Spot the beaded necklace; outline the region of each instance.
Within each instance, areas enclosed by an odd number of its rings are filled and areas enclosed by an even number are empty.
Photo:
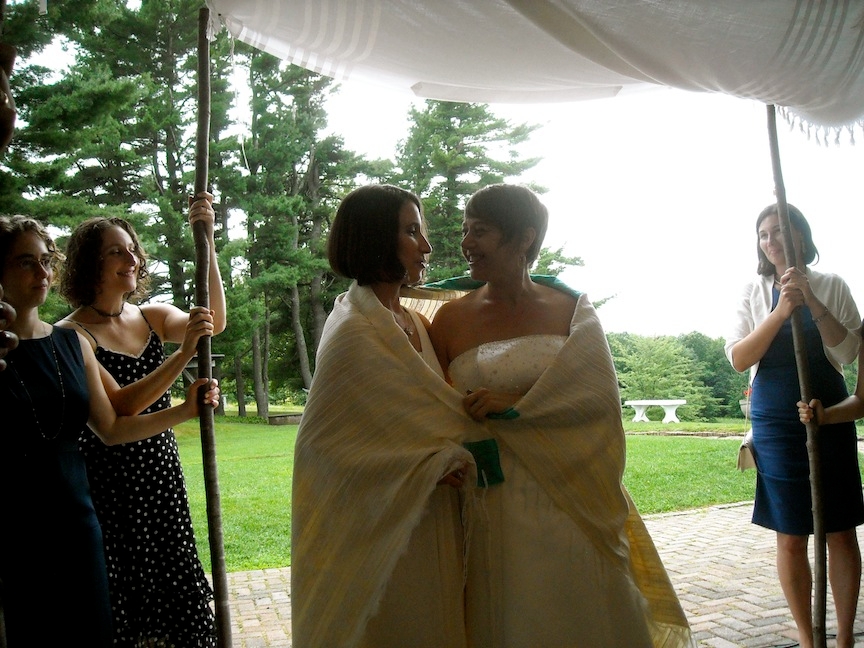
[[[62,431],[65,420],[65,403],[66,399],[65,388],[62,373],[59,366],[59,362],[53,340],[53,331],[47,336],[49,341],[54,361],[55,368],[59,382],[61,395],[61,408],[60,425],[56,433],[52,436],[47,436],[44,432],[36,410],[34,402],[25,383],[16,369],[14,359],[10,358],[8,366],[13,372],[27,397],[39,435],[44,439],[50,441],[56,439]]]
[[[103,317],[114,318],[119,317],[123,313],[125,306],[126,302],[123,302],[119,311],[115,313],[110,312],[102,310],[96,307],[92,304],[86,305],[98,314]]]

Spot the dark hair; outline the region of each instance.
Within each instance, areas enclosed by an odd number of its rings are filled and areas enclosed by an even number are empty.
[[[813,240],[809,224],[799,209],[791,204],[787,204],[790,226],[802,235],[801,253],[804,264],[808,265],[818,259],[818,250]],[[777,204],[771,204],[761,211],[756,221],[758,262],[757,269],[758,275],[769,276],[774,274],[778,271],[763,252],[759,243],[758,234],[759,228],[762,222],[766,217],[779,214]]]
[[[327,249],[329,263],[336,274],[356,280],[360,286],[381,282],[391,283],[401,280],[405,275],[406,269],[398,258],[399,214],[404,204],[410,202],[416,205],[422,216],[422,206],[419,199],[415,194],[392,185],[377,184],[356,188],[344,198],[338,208],[329,233]]]
[[[533,191],[525,186],[506,184],[494,184],[481,189],[472,195],[465,207],[464,214],[466,218],[473,218],[488,222],[501,230],[504,242],[512,241],[530,228],[535,229],[535,239],[525,254],[528,264],[532,263],[538,256],[548,225],[548,211]]]
[[[140,299],[146,295],[149,287],[149,272],[146,266],[147,258],[134,229],[128,221],[117,217],[94,217],[83,222],[74,229],[67,243],[66,250],[66,262],[61,273],[60,286],[60,294],[74,307],[92,304],[95,300],[102,281],[101,275],[103,263],[101,253],[104,232],[112,227],[119,227],[129,235],[134,245],[134,253],[138,260],[138,271],[136,289],[126,297],[136,297]]]
[[[52,258],[52,265],[55,270],[64,257],[47,231],[39,221],[23,215],[0,216],[0,275],[5,266],[11,249],[20,235],[26,232],[32,232],[39,236],[44,242],[48,251]]]

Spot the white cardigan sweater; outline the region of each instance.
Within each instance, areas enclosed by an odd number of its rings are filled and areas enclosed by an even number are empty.
[[[834,347],[823,346],[828,359],[837,371],[842,373],[842,365],[852,363],[857,357],[861,340],[861,318],[848,286],[844,280],[836,274],[816,272],[808,268],[806,272],[814,295],[827,307],[835,318],[847,328],[847,334],[843,341]],[[737,307],[735,323],[726,339],[724,350],[728,359],[732,363],[732,347],[749,334],[767,318],[771,311],[772,299],[773,275],[765,276],[759,275],[745,286]],[[752,383],[760,365],[757,361],[750,369],[750,382]]]

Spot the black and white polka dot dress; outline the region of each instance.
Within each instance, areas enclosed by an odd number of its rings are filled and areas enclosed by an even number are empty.
[[[195,647],[216,645],[214,617],[210,604],[213,596],[197,554],[184,479],[174,433],[171,428],[147,440],[107,447],[86,427],[79,443],[86,459],[94,503],[103,531],[115,633],[115,646]],[[111,351],[97,345],[96,357],[122,387],[151,373],[165,360],[163,344],[152,328],[147,344],[139,358]],[[142,413],[148,413],[170,407],[170,397],[167,393]]]

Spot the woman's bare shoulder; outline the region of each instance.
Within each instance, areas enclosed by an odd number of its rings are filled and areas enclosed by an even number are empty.
[[[137,305],[139,309],[148,317],[159,317],[163,319],[170,315],[179,314],[184,315],[184,311],[171,304],[160,302],[148,302]]]
[[[548,332],[556,331],[562,333],[569,332],[570,325],[578,304],[578,298],[572,294],[546,286],[540,286],[541,290],[535,303],[535,325],[542,327]]]
[[[443,304],[436,312],[432,322],[433,328],[436,322],[449,324],[455,321],[458,321],[475,308],[476,297],[476,293],[472,292],[460,298],[451,300]]]
[[[68,329],[77,330],[76,323],[67,317],[57,321],[54,325],[60,328]]]
[[[83,333],[87,331],[87,327],[96,328],[96,325],[79,320],[80,312],[76,310],[53,324],[59,328],[74,330],[78,335],[80,339],[84,340],[91,349],[95,349],[96,343],[94,339],[91,339],[92,334],[84,335]]]
[[[430,329],[431,323],[427,317],[423,314],[419,312],[415,311],[415,313],[424,326],[427,331]]]

